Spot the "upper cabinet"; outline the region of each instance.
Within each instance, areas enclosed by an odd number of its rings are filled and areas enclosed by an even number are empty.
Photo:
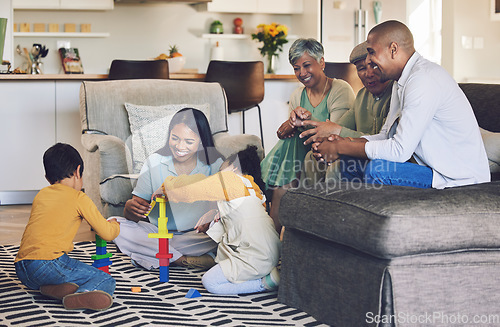
[[[13,9],[23,9],[46,10],[112,10],[114,7],[114,0],[12,0]]]
[[[213,1],[207,4],[207,10],[211,12],[241,13],[257,13],[280,14],[295,14],[303,12],[303,0],[271,0],[273,1],[265,0],[211,0]]]

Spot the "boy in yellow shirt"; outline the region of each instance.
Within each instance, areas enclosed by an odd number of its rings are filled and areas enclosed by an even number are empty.
[[[92,200],[82,191],[83,160],[77,150],[70,145],[61,143],[57,143],[46,151],[43,157],[46,178],[51,185],[42,189],[34,198],[30,218],[24,232],[19,250],[15,260],[16,273],[21,282],[30,289],[39,290],[43,295],[62,300],[65,309],[81,309],[104,310],[112,305],[115,286],[115,280],[108,274],[96,268],[69,257],[68,253],[73,250],[73,240],[83,219],[85,219],[101,238],[110,242],[119,234],[119,224],[115,221],[107,221],[99,212]]]

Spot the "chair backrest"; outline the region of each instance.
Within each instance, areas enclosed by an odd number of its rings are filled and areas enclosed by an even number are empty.
[[[356,95],[360,89],[364,87],[357,73],[355,65],[351,63],[347,62],[325,62],[325,69],[324,71],[327,76],[331,78],[336,78],[344,80],[350,84],[353,89]]]
[[[212,133],[227,131],[227,101],[222,87],[217,83],[209,83],[188,81],[172,80],[145,79],[140,80],[90,81],[83,81],[80,90],[80,113],[82,132],[87,131],[113,135],[125,141],[131,136],[129,117],[124,103],[146,106],[160,106],[172,104],[186,104],[197,105],[208,104],[210,112],[209,120]]]
[[[264,95],[264,66],[262,61],[210,61],[206,74],[205,82],[217,82],[221,84],[226,93],[228,101],[228,108],[229,112],[243,111],[253,107],[262,102]]]
[[[108,79],[111,80],[136,79],[169,79],[169,69],[167,60],[144,60],[142,61],[126,60],[117,59],[112,61],[109,72]]]

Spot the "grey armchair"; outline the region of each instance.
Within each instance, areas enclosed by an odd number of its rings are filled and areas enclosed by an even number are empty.
[[[198,82],[171,80],[140,79],[138,80],[122,80],[93,82],[89,81],[83,82],[80,91],[80,112],[82,131],[82,142],[84,149],[83,155],[85,170],[83,175],[85,191],[94,202],[105,217],[116,215],[122,215],[125,202],[130,198],[137,179],[137,167],[133,167],[133,156],[131,140],[131,130],[128,113],[125,107],[125,102],[142,106],[158,106],[179,104],[204,105],[209,108],[209,120],[217,149],[226,157],[244,148],[248,145],[256,145],[262,157],[263,151],[260,138],[254,135],[229,135],[227,125],[227,117],[228,113],[226,96],[223,88],[217,83]]]

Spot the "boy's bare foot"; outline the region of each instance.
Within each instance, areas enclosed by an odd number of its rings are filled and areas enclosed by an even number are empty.
[[[113,301],[112,297],[108,293],[99,290],[93,291],[80,293],[76,293],[68,295],[63,298],[63,304],[65,308],[69,310],[84,309],[89,309],[99,311],[108,309],[112,305]]]
[[[41,294],[51,298],[61,300],[67,295],[75,293],[79,287],[79,286],[73,283],[61,283],[63,284],[51,285],[44,285],[40,287],[40,290]]]
[[[195,268],[208,270],[209,269],[215,265],[215,261],[214,261],[213,257],[208,254],[205,254],[201,256],[182,256],[174,262],[172,262],[176,265],[191,268]]]

